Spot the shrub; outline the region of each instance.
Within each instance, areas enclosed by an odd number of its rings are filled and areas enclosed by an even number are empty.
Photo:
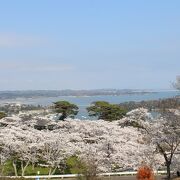
[[[147,166],[143,166],[139,168],[137,174],[137,180],[156,180],[154,178],[154,174],[151,168]]]
[[[1,119],[7,116],[6,113],[2,112],[0,112],[0,119]]]

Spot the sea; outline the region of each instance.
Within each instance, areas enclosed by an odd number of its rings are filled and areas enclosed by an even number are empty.
[[[176,91],[170,90],[172,91],[161,91],[149,93],[142,94],[144,93],[138,94],[130,94],[115,96],[106,95],[100,96],[66,96],[52,97],[48,97],[28,98],[23,98],[11,99],[0,101],[0,104],[5,103],[21,103],[26,104],[39,105],[48,106],[52,104],[54,102],[62,100],[68,101],[75,104],[79,107],[79,112],[76,117],[78,119],[86,120],[87,119],[95,119],[97,118],[88,117],[88,112],[87,114],[86,108],[91,105],[92,102],[99,101],[106,101],[112,103],[117,104],[130,101],[136,101],[151,100],[155,100],[173,97],[178,96],[180,96],[180,91]]]

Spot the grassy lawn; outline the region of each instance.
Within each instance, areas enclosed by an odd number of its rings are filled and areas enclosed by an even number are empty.
[[[37,175],[38,170],[40,173],[40,175],[48,175],[48,168],[44,167],[34,167],[34,169],[32,165],[29,165],[26,170],[25,174],[26,176]],[[6,176],[14,176],[14,169],[12,165],[12,162],[11,161],[7,161],[3,169],[3,175]],[[18,169],[18,175],[21,175],[21,169],[20,167],[16,168]]]

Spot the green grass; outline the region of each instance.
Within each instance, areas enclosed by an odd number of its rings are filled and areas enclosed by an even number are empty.
[[[2,174],[5,176],[13,176],[14,174],[14,169],[12,165],[12,161],[9,160],[8,162],[7,160],[4,166],[4,167],[1,168],[3,169]]]
[[[66,169],[64,169],[63,173],[58,168],[55,173],[55,174],[79,174],[83,173],[85,165],[75,156],[70,156],[66,161]],[[48,175],[49,173],[49,168],[45,167],[35,166],[30,165],[26,168],[25,172],[25,176],[33,176],[38,174],[37,172],[39,171],[39,175]],[[7,176],[13,176],[15,175],[14,170],[12,163],[12,160],[8,160],[5,164],[3,168],[2,166],[0,169],[3,169],[2,174],[2,175]],[[21,166],[20,162],[17,162],[17,168],[18,176],[21,176]]]
[[[39,167],[35,166],[34,169],[32,165],[30,165],[26,168],[25,175],[37,175],[38,170],[40,173],[40,175],[48,175],[48,173],[49,169],[46,167]],[[14,169],[12,164],[12,160],[11,162],[10,160],[6,162],[3,168],[3,172],[2,172],[4,176],[11,176],[15,175],[14,173]],[[18,173],[19,177],[21,174],[21,170],[20,166],[17,166]]]
[[[26,170],[25,173],[25,175],[37,175],[38,170],[39,171],[39,175],[48,175],[48,173],[49,169],[45,167],[34,167],[33,169],[32,165],[29,165]]]

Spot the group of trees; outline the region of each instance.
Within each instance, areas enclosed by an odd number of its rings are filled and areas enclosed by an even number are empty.
[[[9,103],[5,104],[0,104],[0,112],[4,112],[9,115],[16,114],[18,114],[20,112],[27,111],[36,110],[40,110],[44,109],[43,106],[39,105],[22,104],[17,103]]]
[[[175,111],[171,111],[163,112],[161,116],[152,120],[148,110],[141,108],[129,112],[125,117],[118,121],[109,123],[105,121],[61,121],[53,122],[55,125],[55,129],[50,131],[44,130],[38,130],[33,128],[32,124],[36,123],[35,119],[27,121],[21,121],[16,118],[16,123],[8,125],[4,127],[0,127],[0,164],[2,165],[7,163],[10,160],[14,169],[14,174],[17,175],[19,171],[19,167],[22,176],[26,174],[26,169],[31,165],[42,165],[48,167],[50,175],[59,170],[63,173],[63,169],[65,169],[67,164],[67,159],[73,156],[76,156],[84,161],[91,158],[96,164],[98,172],[107,172],[125,170],[132,168],[136,169],[140,166],[142,162],[155,168],[162,167],[165,161],[167,167],[168,177],[170,177],[170,167],[180,164],[178,152],[180,149],[180,115]]]
[[[34,166],[47,167],[49,170],[49,174],[57,173],[58,172],[63,173],[66,168],[68,159],[73,156],[77,156],[82,162],[88,162],[88,167],[92,165],[90,160],[93,160],[93,163],[96,167],[98,172],[107,172],[123,170],[131,168],[135,168],[139,166],[141,162],[141,158],[143,157],[143,151],[151,149],[145,144],[138,144],[137,140],[138,130],[131,128],[121,128],[116,121],[111,123],[104,121],[74,121],[70,120],[64,121],[53,121],[56,129],[50,130],[36,130],[33,125],[37,123],[35,116],[34,118],[24,122],[23,119],[14,118],[15,123],[10,123],[4,127],[0,127],[0,165],[5,165],[10,162],[12,167],[14,168],[14,173],[10,175],[26,175],[27,169]],[[141,148],[137,151],[138,146]],[[139,138],[142,138],[141,134]]]
[[[93,102],[91,106],[86,108],[89,114],[89,116],[94,116],[98,118],[99,119],[108,120],[106,121],[111,121],[120,119],[125,115],[127,111],[123,108],[116,104],[111,104],[105,101],[95,101],[97,102]],[[77,106],[66,101],[57,101],[59,102],[55,102],[54,105],[55,112],[60,113],[61,113],[59,120],[63,120],[68,117],[69,117],[73,118],[78,112],[78,106]]]
[[[57,169],[65,168],[66,164],[66,160],[68,157],[76,155],[81,158],[86,158],[86,156],[90,154],[92,159],[95,156],[98,167],[101,171],[116,171],[129,168],[136,168],[140,165],[142,161],[149,165],[157,167],[163,166],[163,157],[166,164],[169,179],[170,177],[170,169],[172,165],[178,165],[179,163],[180,137],[180,116],[179,111],[168,111],[162,112],[160,117],[152,120],[148,110],[141,108],[129,112],[125,117],[118,121],[110,123],[103,121],[60,121],[54,122],[56,128],[51,131],[40,131],[33,128],[32,124],[36,123],[34,119],[27,121],[21,121],[17,120],[16,124],[4,126],[0,128],[0,164],[2,165],[10,160],[14,169],[14,174],[18,175],[18,167],[21,168],[22,177],[25,173],[27,168],[30,164],[45,164],[49,169],[49,174],[55,173]]]
[[[133,101],[121,103],[120,104],[121,107],[128,110],[129,111],[133,110],[134,109],[141,108],[141,107],[149,109],[151,111],[157,110],[160,109],[174,108],[175,109],[179,107],[180,107],[180,97],[176,96],[178,97],[174,97],[165,99],[153,100],[141,101],[139,102]]]

